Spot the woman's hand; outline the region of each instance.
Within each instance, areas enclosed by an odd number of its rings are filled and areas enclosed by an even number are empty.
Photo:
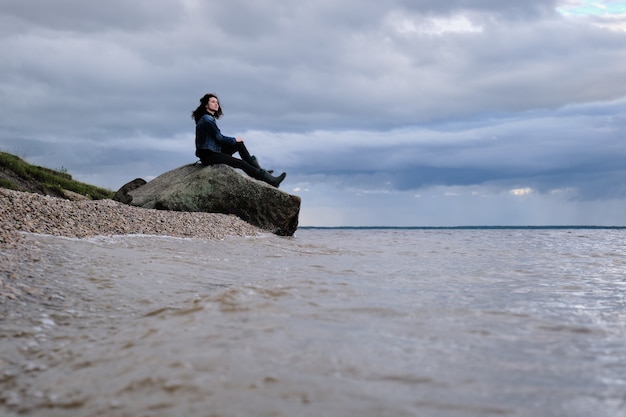
[[[236,138],[236,142],[240,142],[242,143],[244,142],[243,138],[237,137]]]

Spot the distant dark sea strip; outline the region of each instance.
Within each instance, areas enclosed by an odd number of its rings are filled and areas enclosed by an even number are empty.
[[[339,226],[333,227],[311,226],[299,226],[298,229],[309,230],[564,230],[571,229],[582,230],[586,229],[591,230],[626,230],[626,226],[582,226],[567,225],[563,226],[405,226]]]

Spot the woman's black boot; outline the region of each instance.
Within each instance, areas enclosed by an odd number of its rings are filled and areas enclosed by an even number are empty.
[[[276,177],[272,176],[270,173],[262,169],[260,169],[258,175],[256,179],[263,181],[277,188],[278,188],[280,184],[284,179],[286,177],[286,173],[284,171],[280,176]]]
[[[258,169],[262,169],[257,159],[254,155],[252,155],[245,161],[247,162],[251,165]],[[267,173],[268,171],[271,175],[273,172],[273,170],[267,170]]]

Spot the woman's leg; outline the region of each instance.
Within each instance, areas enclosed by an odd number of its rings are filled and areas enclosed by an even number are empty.
[[[250,154],[243,142],[237,142],[237,145],[230,145],[222,146],[222,153],[224,153],[232,156],[237,151],[241,157],[244,161],[258,169],[262,169],[257,159],[254,155],[250,155]],[[266,170],[271,174],[275,171],[271,170]]]
[[[254,178],[258,178],[260,170],[241,159],[236,158],[227,153],[221,152],[223,153],[214,152],[207,150],[200,150],[200,157],[203,165],[209,165],[224,164],[236,168],[242,169],[248,175]]]
[[[234,145],[222,145],[222,153],[232,156],[236,152],[238,152],[241,158],[248,163],[251,158],[251,156],[244,143],[245,142],[238,142]]]
[[[203,165],[225,164],[232,167],[242,169],[248,175],[253,178],[263,181],[277,188],[284,179],[286,175],[286,172],[277,177],[272,176],[269,172],[258,168],[240,159],[235,158],[228,154],[213,152],[209,150],[199,150],[198,155],[201,159]]]

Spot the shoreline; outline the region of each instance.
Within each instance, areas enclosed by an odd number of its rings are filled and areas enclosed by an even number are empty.
[[[98,236],[129,235],[135,234],[219,240],[229,237],[245,237],[262,235],[264,231],[233,215],[197,212],[178,212],[140,208],[109,200],[84,200],[74,201],[33,193],[23,192],[0,188],[0,307],[8,301],[26,300],[30,296],[39,297],[43,296],[39,282],[32,282],[34,278],[27,273],[27,266],[45,260],[40,248],[33,247],[31,239],[24,239],[23,233],[30,233],[75,238],[86,238]]]
[[[181,212],[141,208],[124,204],[111,200],[84,200],[74,201],[38,194],[0,189],[0,242],[10,243],[13,231],[27,232],[79,238],[106,235],[144,234],[213,239],[220,239],[230,236],[243,236],[258,235],[262,230],[233,215],[198,212]]]

